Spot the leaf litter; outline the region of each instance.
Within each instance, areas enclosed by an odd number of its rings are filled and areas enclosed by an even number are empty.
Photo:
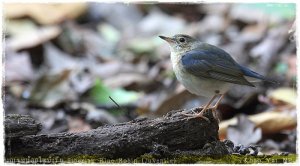
[[[72,132],[86,131],[103,125],[129,121],[141,116],[147,117],[159,117],[173,109],[187,108],[187,105],[201,105],[206,100],[190,94],[176,81],[169,58],[169,48],[156,36],[161,35],[173,35],[177,33],[185,33],[196,37],[203,41],[219,46],[231,54],[239,63],[248,66],[280,83],[277,86],[259,82],[256,89],[236,86],[232,87],[225,97],[217,111],[220,116],[220,139],[230,139],[235,143],[245,145],[262,143],[266,140],[274,140],[278,137],[268,135],[284,132],[289,133],[296,131],[296,51],[295,41],[291,39],[295,31],[295,6],[291,4],[228,4],[224,3],[214,4],[148,4],[94,3],[58,4],[5,4],[5,43],[4,47],[5,77],[5,114],[16,113],[32,115],[41,121],[45,121],[45,127],[42,133],[67,131]],[[277,146],[274,150],[281,151],[294,152],[293,146],[296,139],[290,139],[286,137],[285,141],[272,141]],[[47,122],[41,117],[48,117]],[[236,118],[241,113],[245,115]]]

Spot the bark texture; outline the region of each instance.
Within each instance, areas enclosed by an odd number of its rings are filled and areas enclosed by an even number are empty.
[[[29,116],[20,116],[19,120],[11,119],[13,117],[8,115],[5,119],[6,145],[6,157],[10,157],[19,156],[26,157],[30,156],[34,157],[39,156],[45,157],[50,155],[53,156],[60,156],[64,157],[78,155],[95,155],[110,159],[123,158],[134,158],[149,153],[162,155],[179,154],[184,154],[188,153],[200,155],[221,155],[228,154],[225,144],[218,140],[218,122],[213,116],[210,110],[203,114],[211,121],[208,122],[200,118],[189,119],[185,116],[181,114],[182,110],[170,111],[166,116],[154,119],[138,119],[125,123],[104,126],[90,131],[79,133],[64,133],[35,135],[37,130],[40,130],[40,125],[33,120],[28,120]],[[16,135],[19,137],[11,137],[11,135]],[[15,124],[19,122],[25,122],[20,124]]]

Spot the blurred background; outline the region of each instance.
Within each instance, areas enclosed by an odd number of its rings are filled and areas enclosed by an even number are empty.
[[[33,4],[4,4],[4,33],[5,37],[3,47],[4,58],[3,65],[5,75],[3,92],[4,108],[5,114],[24,114],[29,115],[43,124],[42,133],[73,132],[80,132],[90,130],[106,124],[114,124],[128,121],[141,117],[161,117],[169,111],[176,109],[188,109],[205,104],[208,99],[195,96],[186,91],[183,86],[178,83],[172,70],[169,47],[158,35],[171,36],[178,33],[188,34],[208,43],[219,46],[231,54],[236,61],[278,82],[278,84],[257,83],[256,88],[234,85],[227,93],[218,110],[220,121],[220,139],[229,139],[236,144],[248,145],[253,144],[260,146],[263,153],[278,153],[283,152],[296,153],[296,69],[295,18],[295,4],[273,3],[245,4],[183,4],[147,4],[95,3]]]

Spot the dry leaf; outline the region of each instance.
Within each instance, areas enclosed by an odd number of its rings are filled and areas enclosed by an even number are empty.
[[[267,20],[269,20],[268,17],[268,15],[261,10],[257,9],[250,8],[245,5],[241,4],[234,4],[231,9],[229,13],[229,17],[235,20],[240,20],[249,24],[256,22],[263,22]]]
[[[5,20],[4,26],[5,34],[6,34],[13,37],[17,36],[26,35],[28,33],[35,32],[38,28],[38,27],[32,20],[28,19],[19,19],[15,20]]]
[[[8,84],[14,81],[21,81],[30,80],[33,78],[34,74],[29,55],[27,52],[15,53],[17,52],[9,52],[5,53],[8,54],[5,59],[5,82]]]
[[[22,3],[16,4],[11,3],[9,4],[4,4],[4,14],[5,18],[11,19],[12,18],[17,18],[24,17],[28,16],[32,18],[40,24],[42,24],[46,25],[59,23],[63,21],[68,19],[72,19],[76,18],[81,15],[85,12],[87,8],[87,4],[85,3],[72,3],[50,4],[44,3],[46,4],[38,3]]]
[[[256,42],[260,40],[264,35],[267,29],[267,25],[264,23],[259,23],[261,24],[250,25],[246,26],[242,31],[242,32],[238,37],[238,41],[243,42]]]
[[[142,34],[147,35],[152,35],[163,34],[168,35],[175,34],[181,32],[186,24],[185,20],[181,18],[177,17],[172,17],[162,12],[156,8],[152,10],[151,10],[147,16],[137,25],[138,29]]]
[[[247,117],[253,122],[254,122],[256,127],[260,127],[262,130],[262,134],[277,133],[285,129],[289,129],[297,126],[297,121],[296,116],[290,113],[283,112],[267,111],[269,112],[265,112],[258,114],[253,115]],[[232,125],[237,124],[237,119],[236,117],[229,120],[223,121],[222,121],[219,126],[219,137],[222,138],[226,138],[226,136],[227,130],[229,125]]]
[[[120,61],[108,61],[108,62],[96,65],[93,69],[93,72],[94,70],[96,76],[101,78],[104,79],[110,78],[113,77],[118,74],[123,73],[146,73],[148,70],[147,66],[141,65],[135,65],[133,64]]]
[[[177,90],[172,94],[165,92],[164,92],[158,96],[156,96],[155,100],[150,109],[155,111],[154,114],[160,116],[164,115],[170,111],[173,110],[178,109],[187,101],[195,97],[196,96],[190,93],[184,88],[180,85],[178,89],[177,87]]]
[[[254,123],[249,120],[246,115],[240,115],[236,118],[238,118],[238,123],[235,125],[230,125],[227,130],[227,138],[233,142],[235,144],[241,144],[246,146],[251,144],[256,143],[262,138],[262,131],[260,128],[256,128]]]
[[[60,73],[56,74],[46,74],[41,76],[36,82],[31,92],[29,99],[30,104],[35,106],[39,106],[47,108],[55,107],[54,106],[65,101],[73,100],[75,99],[77,95],[73,94],[75,93],[71,88],[69,85],[69,78],[71,71],[72,70],[65,70]]]
[[[104,84],[107,85],[112,88],[125,87],[126,87],[132,84],[145,84],[149,82],[151,82],[151,80],[144,75],[139,73],[121,73],[113,77],[108,78],[104,80]]]
[[[269,93],[268,97],[271,98],[272,101],[277,102],[275,101],[280,101],[285,103],[290,104],[294,106],[296,106],[297,102],[297,96],[296,89],[293,89],[288,87],[284,87],[282,88],[281,88],[274,90]]]
[[[61,29],[57,26],[50,26],[46,27],[43,27],[39,29],[35,30],[32,30],[31,32],[13,37],[6,40],[6,47],[11,50],[17,51],[22,49],[31,48],[38,45],[45,43],[45,42],[55,38],[61,33]]]

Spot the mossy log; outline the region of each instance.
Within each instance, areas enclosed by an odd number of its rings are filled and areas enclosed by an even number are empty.
[[[213,116],[210,110],[203,114],[211,121],[209,122],[200,118],[189,119],[181,113],[183,110],[176,111],[172,111],[163,117],[154,119],[137,119],[129,122],[113,125],[108,125],[85,132],[77,133],[63,133],[32,135],[26,135],[15,138],[7,137],[5,146],[6,152],[5,157],[33,157],[40,156],[44,157],[51,156],[59,156],[64,157],[80,155],[95,155],[110,159],[125,158],[135,158],[148,153],[152,154],[156,153],[160,155],[185,154],[190,152],[194,154],[205,155],[224,155],[229,153],[224,143],[219,141],[218,136],[218,121]],[[15,123],[11,123],[4,127],[12,129]],[[6,121],[9,121],[10,116],[6,116]]]

